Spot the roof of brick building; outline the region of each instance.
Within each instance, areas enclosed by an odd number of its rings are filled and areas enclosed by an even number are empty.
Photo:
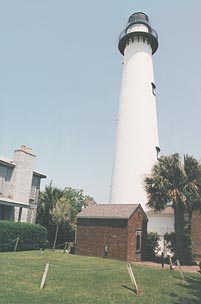
[[[142,211],[146,218],[146,216],[140,204],[93,204],[83,209],[77,216],[77,218],[105,218],[112,219],[110,218],[121,219],[129,219],[135,212],[138,208],[139,207]]]

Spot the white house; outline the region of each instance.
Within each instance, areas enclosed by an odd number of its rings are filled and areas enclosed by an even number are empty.
[[[36,214],[38,199],[40,188],[40,183],[42,178],[46,178],[46,175],[34,170],[35,155],[32,154],[32,149],[22,145],[20,150],[15,150],[13,160],[10,160],[6,157],[0,155],[0,220],[8,220],[22,222],[26,222],[35,223],[36,218]]]

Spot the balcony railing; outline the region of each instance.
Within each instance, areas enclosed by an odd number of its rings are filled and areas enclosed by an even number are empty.
[[[154,37],[158,40],[158,36],[155,30],[151,28],[148,27],[147,30],[148,28],[148,33]],[[126,29],[122,31],[119,37],[119,41],[120,40],[128,34],[127,32],[128,28],[133,24],[131,24],[127,27],[126,28]],[[138,31],[134,32],[132,33],[137,33]]]

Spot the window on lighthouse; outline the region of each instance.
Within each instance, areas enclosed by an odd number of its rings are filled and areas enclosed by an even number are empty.
[[[161,151],[160,147],[156,146],[155,148],[156,148],[157,159],[159,159],[160,155],[160,151]]]
[[[152,82],[151,83],[152,89],[152,93],[155,97],[156,95],[156,85]]]

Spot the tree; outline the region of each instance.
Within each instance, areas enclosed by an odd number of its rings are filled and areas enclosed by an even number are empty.
[[[59,227],[62,223],[69,222],[70,220],[70,204],[69,200],[67,200],[65,196],[62,196],[56,203],[56,204],[50,212],[50,213],[52,216],[52,220],[55,224],[56,228],[54,241],[53,245],[53,249],[55,249],[55,247],[57,239]]]
[[[158,233],[150,232],[148,234],[147,232],[146,247],[146,256],[149,261],[155,261],[160,248],[159,245],[160,237]]]
[[[91,197],[87,195],[84,195],[83,190],[79,189],[74,189],[70,187],[66,187],[64,190],[64,194],[63,195],[69,200],[71,208],[70,209],[70,214],[71,222],[75,224],[76,222],[76,218],[77,214],[81,211],[83,207],[87,206],[88,202],[93,203],[95,203],[94,199]]]
[[[67,187],[63,189],[60,189],[54,186],[53,185],[52,180],[49,185],[46,186],[44,191],[40,193],[39,197],[39,201],[38,205],[36,222],[46,227],[48,231],[48,239],[50,244],[54,244],[55,236],[56,223],[54,218],[52,212],[55,207],[60,199],[65,200],[69,206],[69,220],[60,222],[58,231],[57,232],[57,239],[56,237],[57,242],[62,243],[66,241],[73,241],[75,233],[76,223],[76,215],[81,211],[82,207],[90,203],[94,203],[94,199],[87,195],[84,195],[83,190]]]
[[[48,239],[50,244],[52,244],[54,239],[55,224],[54,223],[52,219],[51,210],[55,207],[56,203],[63,195],[64,191],[58,188],[53,185],[52,181],[51,180],[50,184],[45,186],[45,190],[41,192],[40,191],[38,206],[37,210],[36,223],[40,224],[48,229]]]
[[[201,209],[201,165],[196,159],[191,156],[185,155],[183,164],[178,153],[168,156],[161,156],[153,167],[149,176],[145,177],[145,187],[148,197],[148,206],[158,211],[163,210],[170,203],[174,211],[175,230],[176,246],[175,244],[176,257],[180,259],[181,263],[188,263],[192,261],[191,230],[191,220],[192,212],[197,209]]]

